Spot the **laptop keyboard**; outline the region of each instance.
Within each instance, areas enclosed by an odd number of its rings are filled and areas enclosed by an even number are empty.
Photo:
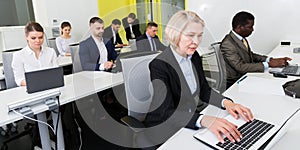
[[[236,142],[234,143],[230,142],[228,138],[226,137],[223,144],[220,142],[216,144],[226,150],[246,150],[248,149],[271,129],[275,126],[273,125],[268,123],[255,119],[251,122],[247,122],[240,127],[238,129],[242,135],[243,137],[240,142]]]
[[[300,69],[299,71],[298,66],[286,66],[288,67],[284,67],[282,71],[282,73],[287,74],[300,74]]]

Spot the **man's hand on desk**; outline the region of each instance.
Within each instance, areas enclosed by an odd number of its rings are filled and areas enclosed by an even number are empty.
[[[209,116],[205,115],[200,122],[201,126],[203,126],[207,128],[213,133],[216,135],[220,142],[224,142],[222,135],[223,133],[231,142],[235,142],[235,141],[239,142],[242,137],[241,133],[237,130],[237,126],[234,124],[222,118],[218,118],[213,116]],[[251,121],[254,119],[252,113],[250,109],[239,104],[237,104],[229,100],[225,100],[224,102],[224,106],[229,114],[231,114],[234,118],[238,119],[239,115],[246,121]]]
[[[274,67],[272,68],[277,67],[284,67],[288,65],[288,61],[291,61],[292,59],[288,57],[285,57],[281,58],[271,58],[269,62],[268,61],[269,67]]]
[[[104,64],[104,69],[111,69],[113,66],[113,62],[111,61],[109,61]]]

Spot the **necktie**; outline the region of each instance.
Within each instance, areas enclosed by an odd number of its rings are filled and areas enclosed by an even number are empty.
[[[151,38],[152,51],[156,51],[156,46],[153,38]]]
[[[135,36],[132,29],[132,24],[129,24],[131,35],[131,36],[134,40]]]
[[[248,49],[248,45],[246,40],[243,38],[242,41],[246,48]]]

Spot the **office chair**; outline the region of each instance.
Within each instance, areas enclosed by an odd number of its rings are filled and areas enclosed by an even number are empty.
[[[6,89],[17,87],[17,85],[15,82],[13,70],[11,66],[12,61],[13,57],[13,53],[20,50],[21,49],[12,49],[14,50],[10,50],[2,52],[3,64],[5,77]],[[3,149],[4,150],[8,148],[7,144],[12,141],[22,137],[31,133],[33,124],[29,123],[27,123],[24,127],[25,130],[6,139],[3,143],[1,147],[1,150]],[[11,128],[10,130],[13,132],[17,132],[17,125],[16,123],[12,123]],[[6,126],[5,128],[5,126],[1,128],[4,129],[1,134],[4,135],[8,135],[8,130],[5,131]]]
[[[122,65],[123,75],[124,80],[125,92],[127,102],[128,116],[122,117],[121,121],[131,128],[135,132],[141,132],[145,126],[142,122],[145,118],[151,104],[152,100],[153,92],[153,88],[151,83],[150,72],[148,67],[150,62],[160,53],[155,52],[145,51],[136,51],[130,55],[126,58],[127,57],[119,58]],[[137,137],[133,135],[137,139],[133,139],[133,145],[139,144]]]
[[[213,49],[216,57],[218,69],[218,75],[216,87],[216,90],[220,92],[221,93],[223,93],[226,89],[226,68],[224,59],[222,54],[220,50],[220,46],[221,42],[215,42],[217,43],[212,43],[210,49]]]
[[[56,38],[55,38],[46,39],[49,41],[47,42],[49,47],[54,49],[58,57],[59,55],[59,53],[56,43],[55,39],[56,41]]]
[[[79,43],[74,43],[76,44],[72,44],[70,45],[71,49],[71,53],[73,68],[73,73],[80,72],[82,71],[82,68],[79,56]]]

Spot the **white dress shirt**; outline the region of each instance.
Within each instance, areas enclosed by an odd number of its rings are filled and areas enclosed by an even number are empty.
[[[46,69],[54,67],[58,67],[57,58],[55,50],[52,48],[42,46],[42,48],[39,56],[38,59],[35,57],[35,53],[28,47],[30,46],[26,46],[26,47],[19,51],[13,54],[12,67],[14,75],[15,81],[18,86],[20,86],[22,81],[25,80],[25,72],[29,72],[33,71]]]
[[[105,45],[102,38],[101,42],[96,38],[93,36],[92,36],[96,44],[99,51],[100,57],[99,61],[100,67],[99,65],[99,70],[102,71],[104,70],[104,64],[108,61],[107,59],[108,53]]]

